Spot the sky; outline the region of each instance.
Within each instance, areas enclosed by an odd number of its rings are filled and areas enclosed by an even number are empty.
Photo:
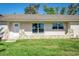
[[[29,6],[30,3],[0,3],[0,14],[16,14],[14,13],[19,14],[24,14],[24,9]],[[71,4],[69,3],[48,3],[48,5],[47,3],[48,7],[58,7],[60,8],[65,7],[69,7],[67,6]],[[43,7],[45,4],[46,3],[42,3],[41,2],[40,7],[38,11],[39,14],[44,14]]]

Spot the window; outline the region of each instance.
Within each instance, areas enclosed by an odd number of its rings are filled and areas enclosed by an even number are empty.
[[[53,29],[57,29],[57,23],[54,23],[53,25]]]
[[[36,23],[32,24],[32,32],[34,33],[38,33],[39,32],[40,33],[44,32],[44,24],[42,23]]]
[[[55,22],[57,23],[53,23],[53,25],[52,29],[64,29],[64,27],[63,23]]]
[[[36,23],[32,25],[32,31],[33,33],[37,33],[38,31],[38,25]]]
[[[44,32],[44,24],[43,23],[39,23],[39,30],[40,34],[42,32]]]
[[[64,26],[61,22],[59,25],[59,29],[64,29]]]
[[[18,24],[15,24],[15,27],[18,27]]]

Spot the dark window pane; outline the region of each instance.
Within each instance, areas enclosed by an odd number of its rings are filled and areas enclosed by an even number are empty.
[[[64,29],[64,27],[62,23],[59,24],[59,29]]]
[[[40,32],[38,33],[44,32],[44,24],[42,23],[34,23],[36,24],[32,24],[32,32],[35,33]]]
[[[36,23],[32,25],[33,30],[34,29],[38,28],[38,27]]]
[[[32,24],[32,31],[33,33],[37,33],[38,32],[37,28],[38,30],[38,27],[36,23]]]
[[[34,33],[37,33],[39,31],[36,29],[32,29],[33,34]]]
[[[63,23],[59,23],[57,22],[58,23],[53,23],[53,25],[52,29],[64,29]]]
[[[39,23],[39,28],[43,28],[42,29],[44,28],[44,24],[43,23]]]
[[[63,27],[59,27],[59,29],[65,29]]]
[[[16,28],[18,25],[19,24],[15,24]]]
[[[43,23],[39,23],[39,33],[45,32],[44,31],[44,24]]]
[[[54,23],[53,25],[53,29],[57,29],[57,23]]]
[[[57,29],[57,27],[55,26],[53,26],[53,29]]]
[[[45,32],[44,31],[44,29],[39,29],[39,33]]]

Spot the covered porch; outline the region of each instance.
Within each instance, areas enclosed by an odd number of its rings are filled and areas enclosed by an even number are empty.
[[[68,22],[9,22],[9,33],[10,33],[10,35],[9,38],[11,38],[13,35],[15,35],[15,39],[17,37],[17,39],[39,39],[42,38],[42,39],[49,39],[49,38],[72,38],[73,35],[73,33],[72,33],[73,31],[69,28],[69,25]],[[60,29],[57,28],[56,27],[58,27],[58,25],[63,24],[60,26]],[[19,28],[16,28],[17,25]],[[59,23],[55,25],[55,23]],[[41,25],[38,25],[38,24],[41,24]],[[39,26],[41,26],[40,28]],[[13,32],[14,34],[12,34]],[[16,28],[16,31],[15,28]],[[35,25],[35,24],[37,24]],[[15,26],[15,27],[14,26]],[[16,35],[15,35],[16,34]]]

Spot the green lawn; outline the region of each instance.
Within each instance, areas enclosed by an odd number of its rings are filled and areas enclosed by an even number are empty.
[[[47,40],[43,39],[38,40],[32,39],[34,40],[28,39],[30,40],[19,40],[15,42],[0,42],[0,55],[5,56],[61,56],[70,55],[68,56],[75,55],[73,56],[79,55],[79,39],[45,39]]]

